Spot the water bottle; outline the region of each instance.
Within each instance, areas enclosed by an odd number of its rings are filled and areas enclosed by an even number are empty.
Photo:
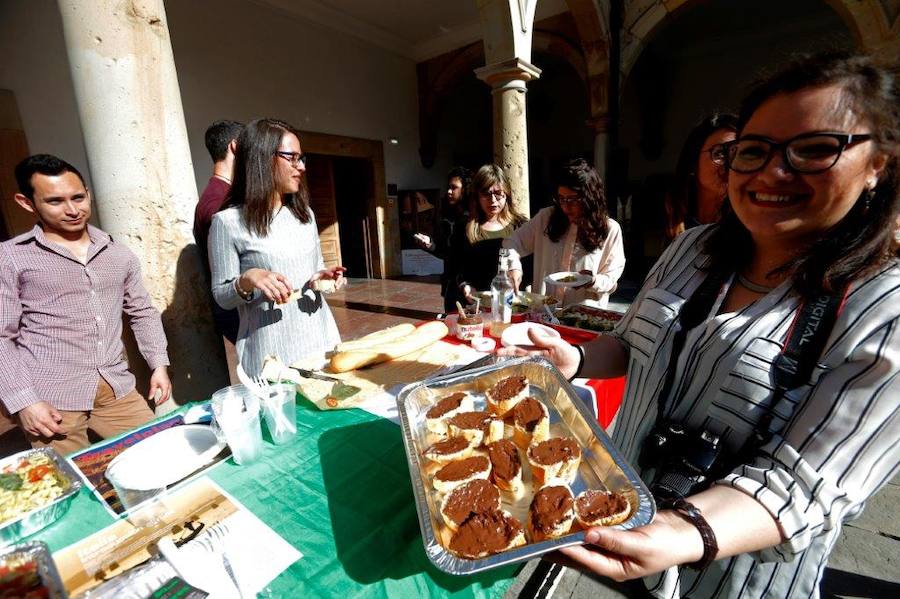
[[[511,321],[513,296],[513,286],[508,275],[508,251],[501,248],[500,253],[498,271],[491,284],[491,321],[490,334],[495,337],[499,337]]]

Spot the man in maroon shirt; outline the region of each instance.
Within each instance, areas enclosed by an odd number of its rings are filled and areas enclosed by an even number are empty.
[[[140,351],[152,371],[149,394],[159,404],[169,399],[171,385],[167,371],[166,340],[160,317],[142,283],[138,258],[123,244],[115,241],[106,233],[88,224],[91,214],[91,198],[81,175],[73,166],[51,155],[36,155],[25,159],[14,169],[20,192],[15,195],[16,202],[39,219],[32,230],[0,244],[0,400],[11,414],[15,414],[33,447],[52,446],[64,455],[88,445],[87,429],[109,438],[154,418],[146,400],[135,390],[135,379],[128,369],[122,338],[122,313],[126,313]]]
[[[212,299],[210,281],[210,271],[207,242],[213,216],[222,206],[230,189],[233,171],[234,153],[237,138],[243,129],[243,124],[234,121],[222,120],[213,123],[205,132],[205,144],[214,163],[213,174],[200,197],[195,213],[193,232],[206,277],[207,288],[215,325],[218,332],[233,344],[236,342],[239,320],[237,310],[224,310]]]

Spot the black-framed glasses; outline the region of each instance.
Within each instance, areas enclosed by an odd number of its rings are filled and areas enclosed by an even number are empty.
[[[491,197],[500,200],[506,199],[507,195],[505,191],[501,190],[483,190],[479,193],[487,197]]]
[[[301,153],[290,152],[284,151],[276,151],[276,155],[288,161],[291,165],[295,167],[300,165],[301,163],[305,166],[307,158],[305,154]]]
[[[711,162],[718,166],[724,166],[726,163],[727,143],[718,143],[702,150],[702,152],[709,154]]]
[[[776,151],[781,151],[785,163],[795,172],[807,174],[821,173],[834,167],[844,150],[851,145],[871,140],[872,134],[850,134],[826,132],[813,132],[799,135],[780,143],[762,136],[749,135],[725,144],[726,148],[726,165],[730,170],[744,174],[760,171],[767,165]]]
[[[579,196],[557,196],[559,195],[553,197],[553,200],[560,206],[572,205],[577,204],[582,202],[582,198]]]

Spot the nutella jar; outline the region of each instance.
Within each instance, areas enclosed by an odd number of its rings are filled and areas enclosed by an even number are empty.
[[[458,318],[456,328],[456,337],[462,341],[470,341],[475,338],[479,338],[483,336],[483,328],[484,324],[481,315],[477,315],[462,317]]]

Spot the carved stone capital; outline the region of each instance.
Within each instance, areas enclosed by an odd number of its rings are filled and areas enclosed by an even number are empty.
[[[527,61],[518,58],[514,58],[475,69],[476,76],[495,90],[517,88],[525,91],[525,82],[536,79],[540,76],[542,70]]]

